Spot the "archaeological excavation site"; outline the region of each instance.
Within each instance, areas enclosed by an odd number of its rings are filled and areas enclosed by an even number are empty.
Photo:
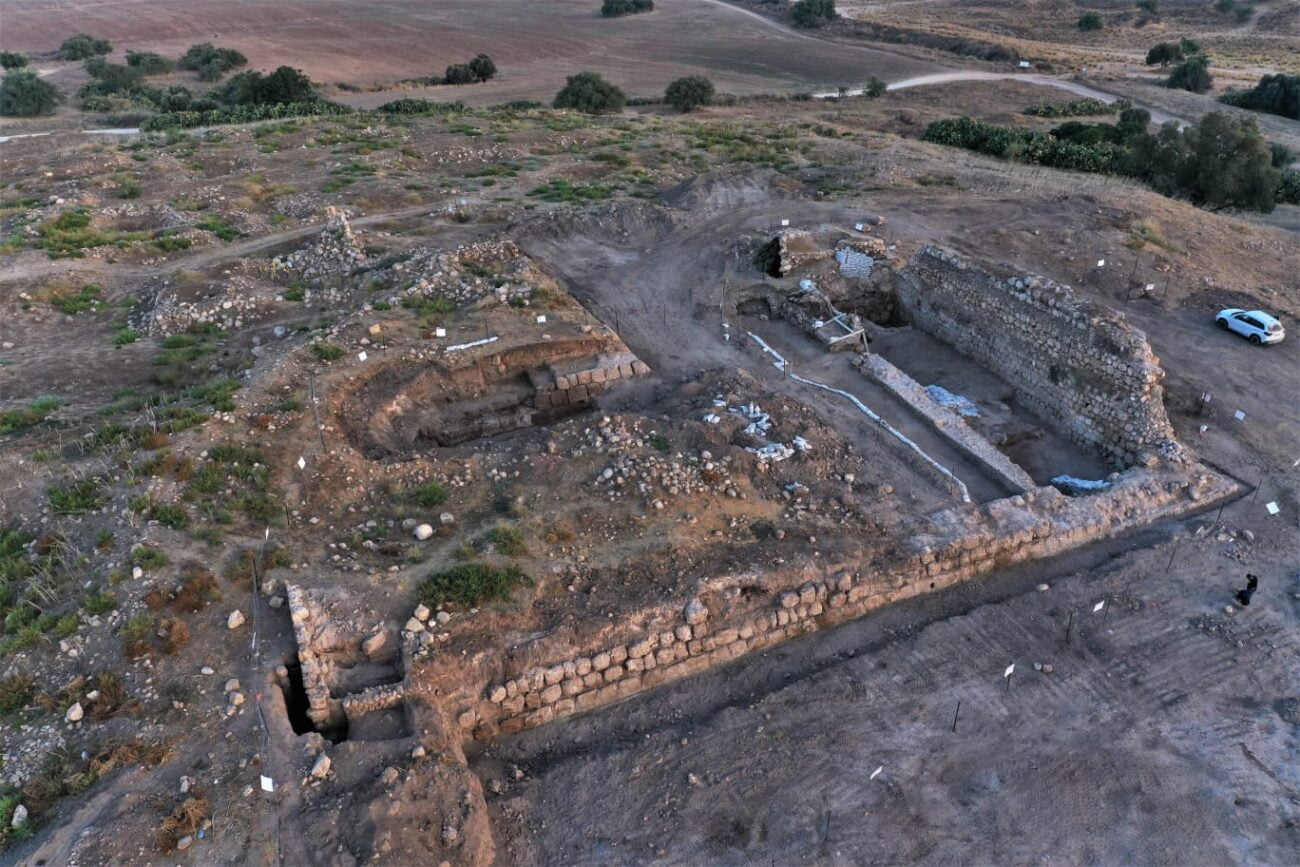
[[[589,199],[539,177],[541,162],[507,161],[505,121],[479,140],[435,117],[439,159],[464,161],[454,184],[421,191],[417,173],[366,179],[389,200],[301,193],[272,172],[253,185],[104,206],[132,228],[226,208],[230,238],[189,233],[183,250],[112,245],[82,258],[21,252],[0,386],[27,389],[21,410],[0,403],[0,639],[0,862],[23,864],[622,865],[1173,862],[1194,842],[1212,863],[1282,863],[1297,841],[1287,756],[1300,729],[1286,565],[1295,561],[1285,426],[1271,421],[1294,377],[1292,345],[1256,348],[1201,321],[1219,291],[1174,270],[1167,295],[1134,294],[1123,275],[1082,265],[1128,255],[1129,222],[1065,189],[1009,204],[998,227],[938,185],[842,194],[763,165],[720,166],[597,198],[585,179],[631,150],[594,160],[564,114],[540,114],[531,148],[570,166]],[[420,126],[399,127],[402,144],[328,120],[193,145],[210,161],[341,161],[423,147]],[[1079,210],[1116,229],[1099,253],[1048,227]],[[76,151],[50,188],[71,197],[92,151]],[[917,168],[896,153],[871,169],[880,183]],[[1254,606],[1233,599],[1247,569],[1260,580]],[[1241,385],[1257,367],[1272,377],[1268,393]],[[1273,464],[1245,460],[1238,439],[1273,455]],[[233,214],[234,197],[277,203]],[[600,134],[632,146],[614,118]],[[97,214],[87,232],[127,226]]]
[[[669,694],[677,682],[727,668],[870,613],[1217,507],[1244,490],[1237,479],[1200,461],[1175,435],[1165,410],[1164,372],[1145,335],[1117,313],[1083,300],[1065,285],[921,242],[905,257],[879,215],[818,209],[778,227],[756,218],[705,250],[698,245],[700,213],[725,190],[692,190],[678,206],[625,205],[594,217],[536,217],[448,249],[415,248],[377,264],[341,213],[314,244],[271,260],[230,310],[225,298],[181,304],[164,288],[147,327],[173,329],[176,317],[257,319],[287,273],[309,275],[315,292],[351,292],[388,270],[407,288],[335,327],[329,340],[343,350],[326,366],[311,366],[309,344],[261,386],[268,396],[305,390],[313,406],[271,440],[285,482],[294,536],[333,537],[323,566],[267,568],[259,587],[292,631],[266,697],[272,724],[315,746],[301,809],[336,848],[400,862],[413,843],[453,863],[487,864],[503,858],[494,827],[509,819],[507,762],[512,738],[562,729],[636,697]],[[396,519],[391,503],[412,495],[428,516]],[[707,258],[713,270],[680,282],[674,267]],[[433,321],[409,315],[437,302]],[[367,789],[389,791],[372,805]]]

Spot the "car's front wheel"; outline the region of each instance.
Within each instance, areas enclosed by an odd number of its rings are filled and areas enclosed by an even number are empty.
[[[1257,346],[1262,344],[1262,341],[1259,335],[1252,334],[1249,338],[1250,342]]]
[[[1228,321],[1225,319],[1221,318],[1217,320],[1217,324],[1219,328],[1224,330],[1228,330],[1229,326]]]

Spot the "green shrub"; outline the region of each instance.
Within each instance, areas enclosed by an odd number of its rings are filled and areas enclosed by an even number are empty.
[[[556,95],[552,106],[558,109],[570,109],[589,114],[600,114],[620,111],[627,100],[623,91],[610,83],[596,72],[582,72],[568,77],[565,85]]]
[[[665,92],[664,101],[669,105],[674,107],[683,112],[689,112],[699,107],[709,105],[713,100],[715,93],[714,86],[708,78],[702,76],[694,75],[679,78],[670,83]]]
[[[799,0],[793,6],[791,12],[791,19],[796,26],[802,28],[816,28],[836,19],[838,15],[834,0]]]
[[[96,307],[101,303],[99,297],[103,288],[95,284],[87,284],[77,291],[73,293],[56,294],[50,298],[50,304],[56,309],[65,314],[74,315]]]
[[[114,595],[110,592],[102,590],[97,590],[84,595],[82,602],[82,607],[88,615],[94,616],[106,614],[116,608],[116,600]]]
[[[1206,93],[1213,85],[1213,77],[1209,69],[1209,58],[1204,55],[1195,55],[1184,60],[1173,69],[1166,82],[1167,88],[1182,89],[1196,93]]]
[[[340,359],[344,353],[344,349],[336,344],[324,342],[312,344],[312,352],[318,360],[325,362],[329,362]]]
[[[863,91],[863,95],[869,98],[875,99],[885,95],[888,89],[887,83],[875,76],[870,76],[864,86]]]
[[[451,102],[434,102],[426,99],[414,98],[403,98],[383,104],[376,111],[386,114],[416,116],[438,114],[455,114],[467,111],[465,104],[459,101]]]
[[[446,68],[442,83],[450,85],[460,85],[472,83],[478,80],[468,64],[460,63],[450,65]]]
[[[1022,113],[1029,116],[1049,118],[1107,115],[1128,108],[1131,104],[1124,100],[1118,100],[1114,103],[1107,103],[1102,100],[1090,98],[1081,98],[1064,103],[1046,104],[1024,108]]]
[[[454,605],[469,608],[491,601],[508,601],[514,587],[528,581],[520,568],[513,564],[500,568],[477,562],[459,564],[427,576],[416,589],[419,601],[431,607]]]
[[[66,38],[59,48],[59,58],[65,60],[85,60],[93,57],[112,54],[112,44],[106,39],[98,38],[82,33]]]
[[[16,433],[39,424],[62,405],[62,400],[54,396],[43,396],[34,400],[25,407],[0,412],[0,434]]]
[[[1104,25],[1104,21],[1101,15],[1095,11],[1090,11],[1082,14],[1077,21],[1077,27],[1080,31],[1089,32],[1099,31],[1103,29]]]
[[[153,115],[141,122],[140,126],[143,131],[156,131],[248,123],[268,120],[300,117],[337,115],[349,113],[353,109],[320,98],[305,102],[241,105],[228,108],[221,108],[165,112]]]
[[[0,680],[0,716],[6,716],[20,711],[26,707],[35,696],[36,692],[34,678],[24,674],[15,674]]]
[[[32,116],[50,114],[56,109],[61,100],[58,90],[52,85],[38,77],[35,72],[28,70],[19,70],[6,73],[0,81],[0,116]]]
[[[518,527],[498,526],[488,532],[486,539],[496,551],[504,556],[514,557],[521,556],[527,553],[527,549],[523,539],[522,531]]]
[[[1178,63],[1185,59],[1183,48],[1180,43],[1172,42],[1161,42],[1152,46],[1147,53],[1145,60],[1145,65],[1158,65],[1163,68],[1172,63]]]
[[[99,508],[107,503],[107,499],[101,496],[99,483],[91,478],[74,482],[66,486],[52,486],[47,489],[47,496],[51,507],[56,515],[81,515]]]
[[[182,69],[199,72],[203,80],[215,80],[228,71],[247,64],[247,58],[239,51],[232,49],[215,47],[212,43],[202,43],[191,46],[178,62],[178,66]]]
[[[149,638],[152,633],[154,625],[153,617],[146,614],[140,614],[132,617],[125,622],[120,629],[119,633],[124,642],[131,643],[143,641]]]
[[[1280,73],[1275,75],[1264,75],[1251,90],[1227,94],[1220,98],[1221,102],[1242,108],[1274,114],[1300,121],[1300,75],[1284,74]]]
[[[1251,119],[1238,120],[1222,112],[1209,113],[1196,125],[1181,131],[1176,124],[1166,124],[1155,134],[1146,133],[1150,115],[1142,109],[1130,108],[1122,112],[1119,125],[1069,122],[1048,133],[998,126],[970,118],[955,118],[931,123],[924,136],[925,140],[970,149],[992,156],[1067,169],[1133,176],[1165,195],[1182,197],[1207,208],[1237,207],[1269,212],[1280,201],[1289,201],[1291,187],[1273,162],[1273,153]]]
[[[429,480],[419,485],[410,492],[411,499],[420,506],[427,509],[437,507],[446,501],[448,495],[444,486],[435,480]]]
[[[0,51],[0,69],[8,71],[22,68],[28,66],[28,60],[26,56],[20,53],[7,51]]]
[[[484,53],[480,53],[470,60],[467,65],[469,69],[477,81],[482,82],[486,82],[497,75],[497,68],[494,62],[490,56]]]
[[[654,5],[652,0],[603,0],[601,11],[603,17],[616,17],[653,11]]]
[[[126,66],[139,69],[143,75],[148,76],[165,74],[171,72],[176,65],[174,61],[153,52],[144,52],[126,51]]]
[[[205,216],[194,223],[195,228],[213,233],[222,241],[230,241],[240,237],[242,233],[229,224],[222,215],[213,214]]]
[[[160,568],[167,564],[167,557],[160,549],[146,544],[140,544],[133,547],[130,553],[131,562],[145,571]]]
[[[307,103],[318,99],[315,89],[317,85],[300,71],[287,66],[281,66],[271,73],[264,74],[254,70],[242,72],[233,77],[218,91],[213,93],[219,101],[229,105],[265,105]]]
[[[608,185],[597,183],[575,184],[563,178],[553,178],[549,182],[533,189],[528,195],[548,202],[573,204],[600,201],[610,198],[614,195],[615,189]]]

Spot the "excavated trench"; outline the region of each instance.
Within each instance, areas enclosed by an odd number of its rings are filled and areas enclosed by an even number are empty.
[[[428,451],[535,426],[546,425],[587,410],[610,383],[644,372],[644,366],[628,352],[607,351],[606,343],[596,338],[563,340],[529,345],[460,361],[459,367],[439,361],[417,365],[391,363],[352,383],[338,413],[338,421],[353,444],[371,459]]]

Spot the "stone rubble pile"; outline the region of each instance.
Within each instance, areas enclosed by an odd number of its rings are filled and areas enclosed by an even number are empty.
[[[700,494],[721,494],[733,497],[741,495],[731,479],[731,458],[716,459],[708,450],[695,455],[658,451],[654,432],[642,434],[640,420],[629,424],[624,419],[614,420],[604,417],[599,427],[585,430],[583,440],[575,455],[588,451],[609,455],[612,460],[598,474],[593,484],[614,502],[636,494],[657,510],[665,507],[667,499]]]
[[[526,303],[538,289],[554,289],[554,284],[509,240],[480,242],[448,251],[426,248],[417,251],[403,260],[368,273],[371,280],[401,287],[397,301],[407,298],[443,298],[460,305],[470,304],[492,295],[501,303]]]
[[[149,334],[164,336],[189,332],[206,325],[212,325],[226,330],[239,329],[272,313],[276,289],[260,285],[249,277],[237,275],[216,286],[202,299],[184,300],[173,287],[164,287],[159,293],[144,325]]]
[[[272,265],[273,271],[286,271],[308,280],[348,276],[367,263],[367,256],[351,225],[345,212],[332,206],[326,212],[326,224],[313,243],[293,253],[274,259]]]

